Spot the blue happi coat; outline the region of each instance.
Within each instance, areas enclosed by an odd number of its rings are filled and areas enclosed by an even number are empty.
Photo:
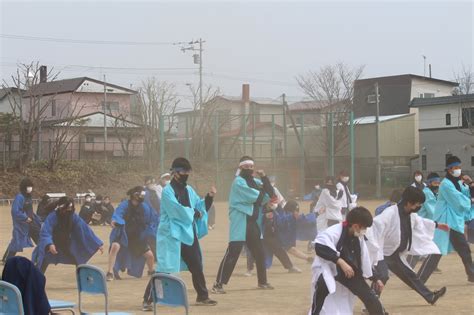
[[[229,236],[229,242],[236,241],[245,241],[246,239],[247,216],[252,215],[254,205],[260,193],[260,190],[249,187],[245,179],[237,175],[232,184],[229,199],[229,219],[230,223]],[[266,193],[261,204],[263,205],[271,199]],[[257,222],[261,228],[261,222],[262,212],[260,208],[259,214],[259,218]],[[258,179],[254,179],[257,185],[261,186],[262,182]]]
[[[33,208],[31,196],[26,196],[19,192],[15,197],[11,209],[12,222],[13,224],[12,239],[8,247],[9,251],[22,252],[24,248],[32,247],[34,246],[31,240],[30,233],[30,228],[32,228],[32,225],[36,225],[36,228],[39,229],[41,225],[41,220],[37,215],[33,213]],[[28,218],[28,212],[34,222],[28,223],[26,221]]]
[[[129,205],[130,200],[124,200],[116,208],[112,217],[112,221],[116,223],[116,225],[112,230],[110,236],[110,244],[115,243],[120,243],[120,249],[117,255],[116,261],[113,269],[115,273],[121,271],[127,270],[128,275],[139,278],[142,276],[145,263],[145,259],[143,255],[137,256],[133,255],[128,247],[128,239],[125,227],[126,223],[124,217]],[[144,219],[146,226],[139,237],[141,242],[146,243],[149,237],[155,237],[155,233],[158,223],[157,214],[146,202],[142,202],[140,206],[144,213]]]
[[[433,220],[435,212],[435,209],[437,201],[437,197],[428,186],[423,189],[423,192],[425,196],[425,201],[422,206],[420,210],[417,214],[422,217],[428,219]]]
[[[46,251],[48,246],[49,245],[54,244],[53,233],[58,223],[57,211],[54,211],[48,215],[42,226],[40,233],[40,240],[38,245],[33,252],[32,261],[40,268],[44,262],[51,264],[85,264],[98,250],[104,243],[96,236],[92,230],[77,214],[73,213],[73,221],[70,242],[70,253],[74,259],[73,261],[70,256],[63,253],[57,247],[58,254],[54,255]]]
[[[200,239],[208,234],[208,215],[205,206],[205,202],[194,190],[190,185],[185,186],[187,191],[191,207],[187,207],[180,204],[171,185],[166,185],[163,190],[162,194],[160,211],[161,217],[156,238],[157,242],[157,272],[170,273],[177,273],[187,269],[187,267],[181,258],[181,243],[190,246],[194,243],[194,232],[196,232],[197,238]],[[197,219],[194,218],[195,210],[198,210],[201,214],[201,218]]]
[[[471,212],[471,203],[469,189],[460,182],[461,191],[458,191],[454,185],[449,179],[445,178],[441,183],[439,190],[438,197],[435,209],[433,220],[442,223],[448,224],[451,229],[463,234],[464,234],[466,216]],[[453,250],[452,244],[450,242],[449,237],[449,233],[438,229],[435,230],[434,240],[440,250],[442,255],[445,255]]]

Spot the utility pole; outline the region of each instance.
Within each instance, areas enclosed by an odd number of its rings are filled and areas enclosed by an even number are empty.
[[[104,124],[104,159],[106,163],[107,161],[107,146],[106,148],[107,142],[107,117],[106,113],[107,109],[107,89],[106,80],[106,76],[104,73],[104,99],[103,104]]]
[[[380,113],[379,106],[379,87],[377,81],[375,84],[376,107],[376,121],[375,119],[376,125],[376,196],[377,198],[381,198],[381,160],[380,153],[379,132],[379,117]]]
[[[205,43],[205,41],[200,38],[199,40],[187,42],[178,42],[173,44],[176,45],[181,45],[181,50],[184,54],[187,51],[191,51],[198,52],[193,54],[193,63],[199,65],[199,92],[200,90],[199,97],[200,108],[201,108],[203,100],[203,82],[202,78],[203,74],[203,65],[202,61],[203,53],[203,43]],[[195,45],[198,45],[198,48],[195,47]]]
[[[422,55],[424,62],[424,77],[426,77],[426,61],[427,57],[424,55]]]

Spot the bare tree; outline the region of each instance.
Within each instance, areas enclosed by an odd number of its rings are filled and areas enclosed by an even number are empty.
[[[4,80],[2,84],[2,88],[15,88],[18,95],[10,93],[8,97],[18,131],[19,143],[19,152],[18,167],[22,173],[31,161],[33,152],[33,142],[38,133],[41,123],[44,119],[46,110],[54,100],[55,96],[51,95],[45,97],[42,85],[40,81],[40,66],[38,62],[33,62],[29,64],[19,64],[16,73],[11,76],[11,84]],[[59,73],[54,73],[51,68],[47,74],[48,81],[54,81],[57,77]]]
[[[317,114],[312,116],[319,122],[322,114],[323,121],[325,121],[326,133],[317,138],[323,151],[329,156],[330,144],[329,134],[330,124],[330,117],[329,113],[332,113],[334,154],[335,155],[347,146],[348,133],[350,113],[352,109],[354,89],[354,82],[362,76],[364,66],[351,67],[343,63],[338,63],[334,65],[326,65],[315,71],[309,71],[308,73],[297,76],[296,80],[303,92],[309,97],[320,104],[321,108]]]
[[[126,160],[128,170],[130,167],[130,159],[134,154],[135,151],[133,147],[131,148],[134,139],[138,137],[143,135],[141,128],[134,123],[129,120],[126,114],[120,114],[114,118],[114,133],[117,137],[119,141],[121,146],[122,152]]]
[[[474,92],[474,73],[472,69],[472,66],[467,66],[463,64],[462,63],[461,69],[457,72],[453,72],[454,80],[455,82],[459,83],[459,86],[454,91],[456,95],[464,95],[469,94]]]
[[[145,148],[147,155],[148,165],[150,169],[153,167],[154,157],[158,156],[159,140],[159,126],[161,120],[164,126],[164,133],[169,134],[175,125],[176,121],[175,113],[179,102],[174,84],[164,81],[160,81],[154,77],[150,77],[144,81],[138,91],[138,101],[136,110],[139,122],[143,127],[143,133]]]
[[[215,129],[214,119],[218,109],[218,105],[215,100],[220,93],[219,88],[215,88],[210,85],[203,88],[202,104],[200,104],[200,88],[189,84],[189,89],[192,95],[192,110],[193,114],[190,121],[192,135],[191,146],[193,159],[204,160],[213,146],[212,147],[213,141],[206,141],[206,139],[211,139]],[[227,122],[220,120],[218,129],[220,130],[221,126]]]
[[[86,104],[80,102],[80,98],[74,100],[74,92],[69,101],[66,102],[65,106],[62,106],[59,112],[60,119],[51,124],[52,136],[48,166],[48,171],[55,171],[58,163],[63,157],[65,152],[72,142],[74,140],[81,134],[82,128],[88,120],[87,118],[81,118],[81,114]]]

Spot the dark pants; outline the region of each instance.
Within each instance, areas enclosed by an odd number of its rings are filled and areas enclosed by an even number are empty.
[[[337,281],[348,289],[362,301],[370,315],[383,315],[384,311],[383,307],[379,299],[375,293],[366,282],[360,273],[349,279],[345,277],[342,271],[338,267],[338,275],[334,278]],[[324,304],[325,299],[329,293],[326,284],[322,275],[321,274],[316,283],[312,307],[312,315],[315,315],[319,314]]]
[[[256,261],[258,284],[266,284],[267,282],[265,263],[262,240],[260,238],[260,230],[256,222],[250,221],[247,222],[246,241],[235,241],[229,242],[229,244],[223,259],[221,262],[216,279],[216,284],[227,284],[230,279],[243,247],[245,243]]]
[[[292,269],[293,265],[286,251],[284,250],[279,241],[274,235],[270,236],[264,236],[263,242],[265,249],[269,250],[272,254],[276,256],[281,263],[285,269]],[[247,252],[247,270],[253,270],[255,260],[250,252]]]
[[[181,243],[181,257],[187,266],[189,271],[191,272],[193,284],[194,288],[197,293],[197,300],[199,301],[207,299],[209,297],[204,274],[203,271],[202,258],[199,243],[195,232],[194,235],[194,243],[190,246]],[[152,289],[152,283],[150,280],[146,288],[144,295],[144,301],[149,303],[153,302]]]
[[[29,236],[33,241],[36,244],[34,245],[38,245],[39,241],[39,237],[40,227],[38,226],[33,222],[31,222],[29,228]],[[7,259],[8,259],[15,256],[17,252],[9,250],[9,246],[8,246],[2,258],[2,261],[5,263]]]
[[[379,261],[377,268],[378,272],[383,283],[386,284],[389,278],[388,271],[389,270],[395,274],[398,278],[412,289],[422,296],[429,303],[433,298],[433,292],[428,289],[420,279],[415,272],[403,263],[397,251],[391,256],[385,256],[383,261]]]
[[[464,266],[467,276],[472,279],[474,276],[474,268],[472,259],[471,252],[468,242],[463,234],[451,229],[449,235],[450,241],[458,255],[460,256]],[[426,259],[422,265],[418,274],[421,280],[425,283],[429,278],[433,272],[437,267],[442,256],[437,254],[435,255],[431,255]]]
[[[216,214],[215,206],[213,205],[212,205],[208,212],[208,225],[210,226],[214,226],[215,222],[215,218]]]

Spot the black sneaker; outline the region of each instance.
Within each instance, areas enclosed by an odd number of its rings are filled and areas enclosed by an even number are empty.
[[[212,288],[211,291],[215,294],[226,294],[226,292],[223,288],[222,284],[215,283]]]
[[[115,280],[122,280],[122,279],[119,273],[118,272],[116,273],[114,272],[113,276]]]
[[[217,301],[212,300],[212,299],[207,298],[205,299],[201,299],[203,300],[197,299],[196,301],[196,305],[199,306],[213,306],[217,305]]]
[[[469,275],[468,278],[468,282],[469,282],[473,283],[474,281],[474,275]]]
[[[108,272],[107,271],[106,277],[106,281],[113,281],[114,279],[114,275],[112,273]]]
[[[433,292],[433,297],[431,301],[429,303],[432,305],[434,305],[437,301],[440,298],[445,294],[447,290],[446,287],[443,287],[439,290],[437,290]]]
[[[142,305],[142,310],[145,311],[153,311],[153,304],[151,303],[147,303],[149,302],[144,301]]]
[[[274,288],[273,286],[268,283],[264,283],[266,284],[259,284],[258,287],[259,289],[268,290],[273,290]]]

